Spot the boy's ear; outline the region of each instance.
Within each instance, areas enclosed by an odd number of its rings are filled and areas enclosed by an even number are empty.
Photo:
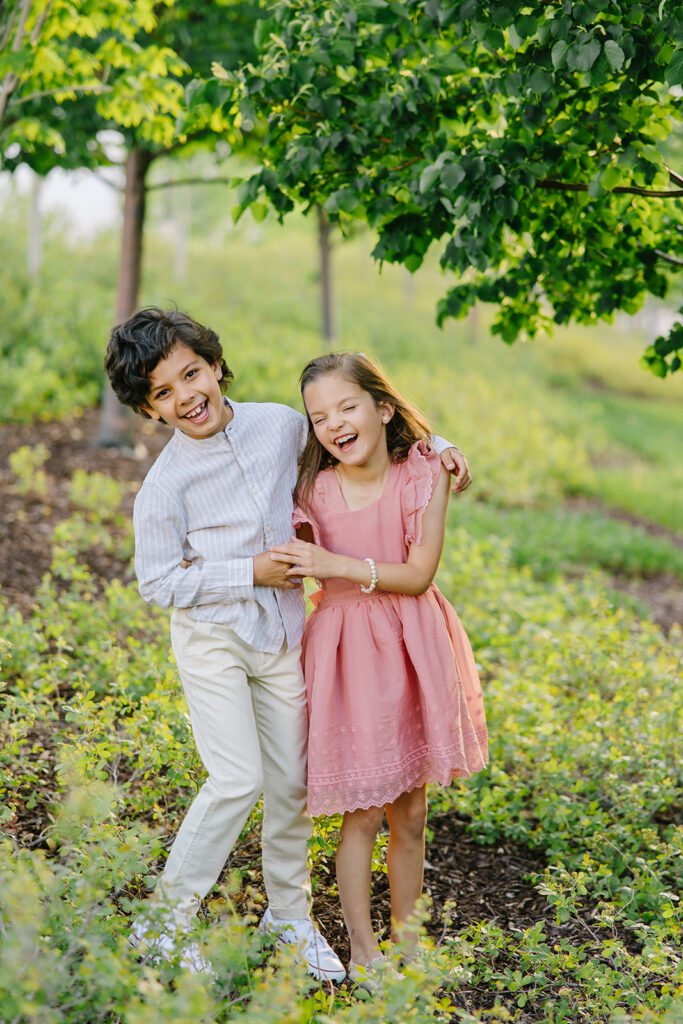
[[[151,418],[156,420],[160,420],[161,418],[160,414],[152,408],[152,407],[145,403],[140,406],[140,409],[144,411]]]
[[[220,359],[213,364],[213,371],[216,378],[219,382],[223,377],[223,372]]]

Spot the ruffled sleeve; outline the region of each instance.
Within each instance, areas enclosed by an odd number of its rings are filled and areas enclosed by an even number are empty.
[[[309,524],[313,530],[314,544],[321,545],[319,522],[318,510],[326,505],[324,491],[325,473],[319,473],[313,485],[306,498],[305,506],[295,502],[294,506],[292,522],[294,529],[304,524]]]
[[[413,445],[404,466],[404,480],[401,493],[401,503],[405,533],[405,541],[407,545],[421,543],[423,513],[428,505],[441,470],[440,456],[424,441],[419,441]]]
[[[295,503],[292,518],[292,524],[294,529],[304,524],[309,524],[313,532],[314,542],[320,546],[320,537],[319,528],[312,514],[306,511],[299,505]]]

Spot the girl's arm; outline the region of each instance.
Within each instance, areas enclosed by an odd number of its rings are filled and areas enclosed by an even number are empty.
[[[442,468],[422,520],[422,539],[420,544],[411,544],[407,562],[403,563],[376,562],[377,590],[414,595],[423,594],[430,586],[437,569],[444,541],[446,515],[449,492],[449,473]],[[272,548],[270,555],[273,560],[289,562],[293,567],[287,573],[292,576],[313,576],[319,579],[340,578],[369,587],[371,580],[371,570],[368,561],[330,552],[326,549],[302,540],[295,540]],[[373,551],[367,551],[367,557],[373,557]]]

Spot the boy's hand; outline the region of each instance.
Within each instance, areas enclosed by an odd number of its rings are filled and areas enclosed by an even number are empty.
[[[254,585],[273,587],[281,587],[287,589],[297,589],[301,584],[301,579],[289,576],[287,571],[291,566],[274,560],[269,552],[265,552],[253,557],[253,581]]]
[[[454,493],[462,493],[471,485],[472,481],[467,461],[463,453],[458,449],[454,447],[449,447],[442,452],[440,457],[443,465],[449,473],[453,473],[454,477],[451,488]]]

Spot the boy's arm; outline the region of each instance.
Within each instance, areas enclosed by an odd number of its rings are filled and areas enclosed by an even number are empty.
[[[239,557],[220,562],[194,562],[186,569],[181,567],[186,528],[183,514],[169,495],[154,487],[146,487],[139,493],[134,509],[135,549],[135,566],[141,596],[147,601],[165,607],[179,607],[184,608],[243,599],[254,599],[254,563],[252,557]]]
[[[295,415],[294,424],[296,435],[297,459],[301,458],[308,438],[309,430],[309,426],[307,417],[296,410],[291,410]]]
[[[431,435],[432,448],[441,456],[442,463],[449,473],[453,473],[455,477],[452,486],[452,490],[459,493],[467,489],[472,481],[467,460],[462,452],[448,441],[437,435]]]

